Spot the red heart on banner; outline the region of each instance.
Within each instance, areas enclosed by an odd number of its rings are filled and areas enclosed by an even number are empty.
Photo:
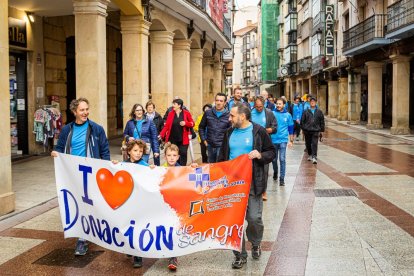
[[[131,194],[133,189],[134,184],[132,176],[128,172],[124,171],[119,171],[114,175],[107,169],[103,168],[97,171],[96,180],[99,188],[105,200],[111,208],[115,210],[125,203]]]

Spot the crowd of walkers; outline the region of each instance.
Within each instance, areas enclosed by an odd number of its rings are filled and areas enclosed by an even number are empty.
[[[261,255],[261,244],[264,227],[262,219],[263,201],[267,200],[266,193],[270,162],[273,168],[273,181],[279,181],[280,186],[285,186],[286,156],[286,149],[292,147],[295,140],[299,142],[301,131],[304,138],[309,161],[317,163],[318,142],[321,138],[324,131],[324,115],[318,108],[315,97],[306,94],[303,99],[297,95],[292,103],[284,97],[275,99],[264,90],[259,96],[248,98],[243,96],[240,88],[235,88],[230,99],[223,93],[217,93],[213,104],[204,105],[200,116],[194,121],[189,109],[185,107],[182,99],[175,98],[163,117],[156,110],[155,104],[149,100],[145,105],[138,103],[134,104],[129,115],[130,119],[126,124],[124,131],[124,162],[130,162],[145,166],[160,166],[160,151],[164,148],[165,166],[187,166],[188,148],[197,131],[201,151],[202,163],[214,163],[233,159],[245,153],[252,161],[253,173],[246,214],[247,225],[246,236],[252,247],[252,259],[258,259]],[[79,156],[110,160],[109,144],[103,127],[89,119],[89,102],[84,97],[71,101],[70,108],[76,119],[64,126],[52,156],[56,157],[58,152]],[[244,238],[241,252],[234,251],[235,258],[231,265],[235,269],[240,269],[248,261]],[[87,254],[88,244],[84,239],[78,239],[74,254],[80,256]],[[169,270],[177,270],[177,258],[170,258],[168,265]],[[133,266],[138,268],[143,266],[142,257],[134,256]],[[153,158],[153,164],[149,165],[151,154]],[[192,158],[191,166],[197,166]]]

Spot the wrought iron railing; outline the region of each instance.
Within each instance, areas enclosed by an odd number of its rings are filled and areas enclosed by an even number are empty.
[[[324,29],[325,17],[325,11],[320,11],[313,19],[312,25],[313,24],[312,32],[315,33],[317,29],[321,29],[320,30]]]
[[[354,48],[370,41],[376,38],[384,38],[384,34],[386,22],[386,16],[388,15],[382,14],[378,14],[372,16],[368,18],[362,22],[349,29],[344,32],[344,38],[343,45],[344,51]]]
[[[303,58],[298,61],[298,73],[300,73],[309,72],[312,66],[312,62],[310,58]]]
[[[207,1],[205,0],[186,0],[191,2],[204,11],[206,11],[207,3]]]
[[[325,64],[325,56],[321,55],[318,56],[312,59],[312,71],[311,69],[312,75],[318,74],[324,68]]]
[[[231,27],[230,22],[226,19],[228,18],[223,17],[223,32],[226,38],[230,41],[231,41]]]
[[[387,33],[390,33],[394,31],[410,24],[414,24],[414,1],[410,0],[402,0],[395,3],[388,7],[387,19]]]

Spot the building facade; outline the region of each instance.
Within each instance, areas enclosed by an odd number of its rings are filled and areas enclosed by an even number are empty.
[[[0,109],[4,117],[1,123],[2,134],[0,148],[0,175],[3,181],[0,185],[0,215],[14,210],[14,199],[11,176],[11,157],[48,152],[53,145],[53,139],[41,144],[33,133],[35,111],[52,106],[60,110],[63,125],[73,119],[68,107],[71,100],[81,96],[90,100],[90,118],[103,126],[109,137],[120,135],[134,103],[144,104],[151,98],[159,112],[163,114],[175,96],[182,98],[194,116],[200,115],[203,104],[213,102],[214,94],[224,90],[224,64],[222,58],[223,49],[230,49],[231,26],[224,14],[224,7],[216,7],[212,1],[188,0],[184,1],[154,0],[149,1],[133,0],[101,0],[25,1],[8,0],[0,2],[0,60],[1,66],[0,77],[1,93]]]
[[[372,1],[290,0],[279,1],[281,14],[285,22],[280,26],[284,33],[279,42],[279,51],[283,53],[283,60],[279,69],[279,81],[284,84],[284,94],[292,99],[294,95],[312,94],[318,97],[318,103],[323,112],[330,117],[353,124],[364,124],[368,129],[387,128],[391,134],[408,134],[413,131],[414,119],[414,64],[412,57],[414,50],[414,2],[409,0],[393,1]]]

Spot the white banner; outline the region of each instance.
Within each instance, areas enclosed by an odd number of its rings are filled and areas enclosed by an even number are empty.
[[[243,225],[251,178],[251,162],[245,156],[213,166],[207,165],[198,168],[186,167],[165,168],[161,167],[151,168],[129,163],[120,163],[115,165],[108,161],[59,154],[55,159],[55,170],[59,205],[65,238],[72,237],[83,238],[108,249],[137,256],[155,258],[179,256],[207,249],[240,249]]]

